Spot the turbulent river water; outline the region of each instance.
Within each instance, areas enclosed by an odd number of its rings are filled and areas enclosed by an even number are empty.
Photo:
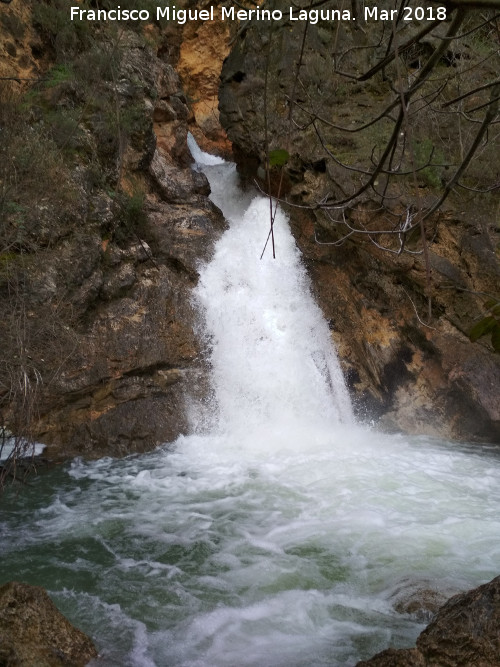
[[[96,665],[128,667],[313,667],[321,665],[351,665],[389,646],[411,646],[423,627],[421,618],[395,611],[398,600],[420,587],[448,594],[483,583],[500,573],[500,459],[495,450],[382,433],[355,424],[328,328],[310,294],[308,280],[284,216],[278,213],[275,224],[277,259],[268,251],[259,259],[269,230],[269,202],[239,191],[234,166],[202,153],[191,141],[192,154],[210,178],[214,201],[222,208],[230,224],[201,275],[195,294],[211,357],[214,399],[203,409],[194,405],[192,433],[148,455],[88,462],[76,460],[64,468],[40,476],[29,488],[4,496],[0,520],[2,581],[14,579],[45,586],[63,613],[94,638],[102,656]]]

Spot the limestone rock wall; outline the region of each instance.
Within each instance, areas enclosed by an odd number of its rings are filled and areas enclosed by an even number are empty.
[[[230,51],[230,43],[234,27],[231,22],[208,21],[206,22],[189,22],[184,26],[177,68],[184,89],[189,99],[192,116],[190,126],[199,144],[205,150],[225,157],[231,155],[231,145],[220,123],[218,106],[219,80],[222,64]]]
[[[25,127],[36,126],[38,133],[55,132],[49,124],[52,114],[59,114],[57,128],[69,117],[71,147],[64,137],[59,144],[47,140],[62,181],[68,183],[68,205],[63,207],[57,189],[61,184],[49,178],[50,197],[33,189],[33,197],[7,203],[7,228],[13,241],[0,248],[0,307],[13,315],[1,323],[5,349],[0,387],[0,421],[22,431],[29,420],[30,436],[48,445],[48,457],[121,455],[150,449],[189,430],[186,395],[203,397],[207,371],[197,331],[198,317],[190,293],[197,280],[199,263],[208,259],[214,242],[226,225],[220,212],[208,199],[209,185],[204,176],[190,169],[192,159],[186,143],[190,111],[177,73],[169,60],[168,50],[160,48],[175,37],[154,32],[148,36],[126,28],[116,33],[91,32],[83,37],[80,59],[77,52],[74,65],[59,64],[46,33],[31,26],[30,3],[15,3],[1,6],[0,23],[8,33],[20,11],[31,37],[24,45],[35,73],[43,77],[29,99],[33,109]],[[45,54],[43,62],[33,62],[33,44]],[[23,220],[21,229],[16,211],[22,209]],[[114,61],[119,69],[107,74]],[[18,149],[13,137],[10,154]],[[19,390],[19,383],[26,382],[25,392]],[[86,75],[94,62],[97,70]]]

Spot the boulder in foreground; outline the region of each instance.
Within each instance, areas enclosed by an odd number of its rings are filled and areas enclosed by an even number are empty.
[[[472,667],[500,667],[500,575],[488,583],[467,592],[456,595],[442,606],[434,619],[418,637],[416,649],[386,649],[369,660],[359,662],[356,667]]]
[[[0,665],[8,667],[83,667],[93,658],[97,657],[97,652],[91,640],[82,632],[76,628],[60,613],[43,588],[16,582],[10,582],[0,587]]]

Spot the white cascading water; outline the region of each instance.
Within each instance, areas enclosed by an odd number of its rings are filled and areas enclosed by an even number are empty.
[[[310,292],[308,279],[285,216],[278,210],[274,224],[276,259],[272,257],[270,246],[260,259],[270,226],[269,200],[262,197],[245,198],[239,186],[235,165],[223,162],[214,166],[214,157],[201,151],[190,135],[189,142],[191,152],[210,180],[213,201],[222,209],[231,226],[217,245],[212,261],[202,271],[196,293],[197,301],[203,310],[206,330],[211,337],[212,378],[218,412],[217,423],[210,425],[220,432],[231,433],[233,442],[244,438],[243,449],[269,448],[302,446],[301,434],[305,441],[318,433],[353,421],[352,408],[327,325]]]
[[[5,497],[0,521],[2,566],[8,577],[46,586],[62,611],[95,640],[102,656],[94,667],[349,667],[389,646],[411,646],[424,625],[421,618],[398,611],[398,603],[422,587],[447,595],[483,583],[500,573],[500,456],[494,448],[461,445],[399,435],[389,436],[353,424],[351,409],[327,327],[309,292],[308,281],[283,215],[276,218],[276,261],[267,253],[259,260],[269,227],[268,201],[239,191],[234,166],[200,152],[190,139],[193,156],[210,177],[214,199],[231,223],[215,248],[213,261],[203,268],[196,293],[211,355],[214,400],[193,416],[194,432],[153,453],[118,460],[74,461],[69,469],[58,468],[18,494]]]

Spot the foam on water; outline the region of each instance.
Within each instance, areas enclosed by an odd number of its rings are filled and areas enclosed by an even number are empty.
[[[496,575],[500,556],[500,469],[496,455],[452,450],[446,444],[351,431],[345,435],[343,456],[338,456],[336,440],[310,451],[255,452],[253,456],[229,456],[230,445],[223,446],[226,435],[198,435],[179,439],[176,449],[118,461],[74,462],[68,472],[41,481],[47,486],[20,511],[14,498],[2,544],[2,561],[8,576],[46,585],[64,612],[95,637],[109,665],[260,666],[351,665],[388,645],[411,645],[422,626],[416,618],[395,613],[393,602],[398,588],[421,586],[447,592],[481,583]]]
[[[494,449],[465,447],[418,438],[384,435],[355,425],[327,327],[309,293],[309,285],[283,215],[276,220],[277,259],[259,258],[268,230],[268,204],[261,199],[237,194],[237,175],[230,164],[206,166],[218,206],[223,203],[232,227],[215,249],[213,262],[203,268],[196,293],[212,353],[214,403],[209,407],[213,418],[195,433],[151,454],[118,460],[74,461],[70,468],[42,476],[22,494],[5,497],[2,525],[2,564],[7,576],[46,586],[63,612],[94,637],[102,653],[99,667],[235,667],[316,667],[322,665],[351,665],[390,645],[410,646],[422,628],[421,620],[394,610],[400,591],[426,587],[448,594],[481,583],[497,575],[500,561],[500,459]],[[246,214],[238,215],[238,199],[245,201]]]
[[[24,459],[32,459],[42,454],[45,448],[45,445],[40,443],[34,443],[27,441],[17,440],[13,437],[3,439],[1,436],[1,428],[0,431],[0,461],[7,461],[11,458],[15,458],[19,460]]]

